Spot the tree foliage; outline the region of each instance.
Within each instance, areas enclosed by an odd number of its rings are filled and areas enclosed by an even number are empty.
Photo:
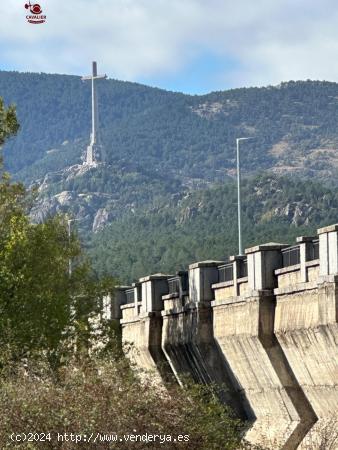
[[[151,273],[173,273],[177,270],[185,269],[193,262],[210,259],[225,260],[231,255],[237,254],[237,188],[235,182],[229,181],[224,184],[207,188],[152,206],[147,209],[143,208],[125,214],[93,237],[89,251],[95,269],[99,274],[112,273],[124,282],[129,282]],[[262,174],[253,178],[243,180],[242,195],[244,247],[248,247],[270,241],[293,244],[297,236],[306,235],[315,235],[318,227],[338,222],[338,195],[335,189],[326,187],[314,181],[306,181],[298,179]]]
[[[250,174],[272,168],[280,172],[297,173],[311,181],[318,178],[320,183],[305,182],[291,177],[280,183],[280,192],[269,191],[270,182],[266,182],[264,204],[257,197],[255,189],[260,183],[249,182],[244,194],[244,223],[246,244],[270,240],[292,240],[298,233],[315,232],[317,226],[337,221],[335,192],[320,184],[336,186],[338,169],[337,149],[338,87],[336,83],[313,81],[292,81],[273,87],[236,89],[199,96],[191,96],[110,79],[98,83],[100,103],[100,126],[109,164],[74,176],[67,175],[61,179],[59,171],[69,165],[81,162],[80,158],[86,148],[90,126],[90,85],[73,76],[0,72],[0,91],[6,95],[6,102],[17,102],[21,128],[16,139],[7,144],[5,150],[7,167],[28,184],[38,178],[42,180],[49,171],[39,205],[43,210],[48,203],[63,211],[70,207],[68,203],[60,205],[55,197],[65,191],[69,192],[74,215],[90,218],[79,223],[86,231],[83,241],[92,248],[91,253],[96,272],[100,274],[112,273],[126,281],[139,277],[150,271],[173,271],[197,259],[221,258],[236,252],[236,203],[234,183],[227,177],[223,189],[218,185],[224,182],[224,171],[233,176],[235,165],[235,138],[241,135],[256,136],[241,147],[242,171]],[[99,209],[107,211],[111,228],[95,237],[88,232]],[[302,212],[310,220],[295,222],[287,210],[293,211],[303,195],[308,205],[300,204]]]
[[[0,147],[2,146],[7,138],[14,134],[18,132],[19,126],[16,117],[15,107],[12,105],[7,108],[5,108],[3,99],[0,96]]]
[[[256,136],[254,140],[242,147],[242,168],[250,173],[272,167],[289,167],[300,168],[309,178],[315,173],[318,177],[322,169],[331,169],[332,151],[338,144],[337,126],[338,112],[338,87],[336,83],[313,81],[290,81],[277,86],[235,89],[215,92],[200,96],[193,96],[156,89],[138,84],[111,80],[98,82],[100,105],[100,128],[109,163],[127,171],[130,166],[136,166],[153,174],[172,178],[176,175],[181,182],[187,179],[196,178],[210,181],[220,179],[222,174],[216,170],[220,168],[232,171],[235,167],[235,138],[239,136]],[[8,103],[16,102],[21,129],[16,139],[5,146],[6,163],[11,172],[28,182],[44,176],[46,172],[56,170],[79,161],[88,143],[90,124],[90,83],[83,83],[80,77],[71,76],[8,72],[0,72],[0,92]],[[108,190],[110,182],[106,179],[105,184]]]
[[[89,344],[90,326],[90,317],[98,313],[99,299],[113,289],[113,279],[99,281],[93,276],[90,266],[82,254],[79,241],[75,233],[69,236],[67,218],[63,216],[51,217],[42,224],[31,224],[28,217],[28,209],[31,203],[31,196],[21,183],[12,183],[8,174],[2,171],[0,184],[0,364],[3,366],[10,361],[17,361],[39,354],[44,354],[53,366],[60,364],[72,345],[77,344],[81,330],[86,329],[87,340],[82,338],[82,344]],[[0,117],[4,118],[1,124],[3,141],[16,131],[18,127],[13,108],[4,109],[2,101],[0,101]],[[68,268],[71,260],[73,269],[71,275]]]

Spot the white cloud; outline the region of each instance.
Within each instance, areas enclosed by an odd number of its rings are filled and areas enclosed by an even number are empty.
[[[215,74],[231,86],[274,84],[282,80],[311,78],[333,80],[338,78],[338,26],[338,3],[334,0],[322,0],[316,3],[303,0],[90,0],[41,0],[41,6],[47,16],[47,23],[40,25],[32,25],[25,22],[26,11],[23,3],[13,0],[8,0],[0,4],[0,63],[5,60],[6,66],[25,71],[39,71],[80,74],[88,72],[91,60],[96,59],[101,67],[110,77],[133,80],[160,77],[169,73],[178,74],[189,66],[200,54],[210,53],[237,61],[236,65],[223,74]]]

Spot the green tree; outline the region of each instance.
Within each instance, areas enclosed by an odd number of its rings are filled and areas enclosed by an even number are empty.
[[[27,213],[32,197],[21,183],[12,183],[8,174],[2,171],[0,182],[0,346],[1,350],[0,361],[3,366],[9,361],[16,361],[42,354],[46,356],[52,367],[58,366],[67,355],[71,354],[76,344],[81,341],[81,349],[87,349],[92,340],[90,318],[99,313],[100,299],[113,288],[113,279],[97,280],[92,274],[91,269],[82,253],[79,241],[75,233],[68,235],[67,218],[62,216],[52,217],[40,224],[31,224]],[[5,109],[0,98],[0,130],[1,144],[18,130],[14,107]],[[74,267],[71,276],[68,269],[70,259]]]
[[[0,147],[2,146],[7,138],[14,134],[16,134],[19,128],[19,124],[18,124],[15,111],[15,107],[12,105],[6,109],[3,100],[0,96]]]

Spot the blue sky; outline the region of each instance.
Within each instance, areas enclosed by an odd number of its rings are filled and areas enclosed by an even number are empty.
[[[100,71],[112,78],[139,82],[167,89],[197,94],[237,87],[277,84],[283,81],[302,79],[338,81],[338,4],[336,0],[307,1],[303,0],[79,0],[64,2],[57,0],[38,0],[47,19],[46,23],[38,25],[27,24],[25,3],[17,0],[7,0],[0,3],[0,69],[84,75],[90,70],[90,62],[94,59],[98,61]]]
[[[220,55],[214,54],[211,52],[202,52],[193,60],[188,65],[184,66],[178,71],[167,75],[163,74],[160,78],[156,77],[150,77],[140,78],[138,81],[145,84],[162,88],[173,91],[186,92],[186,93],[197,94],[209,92],[213,90],[223,90],[225,87],[224,82],[225,74],[234,70],[240,70],[241,63],[233,58],[225,55]]]

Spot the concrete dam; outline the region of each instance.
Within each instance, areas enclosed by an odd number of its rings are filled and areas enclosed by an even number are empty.
[[[338,449],[338,441],[323,446],[323,441],[337,438],[338,374],[338,335],[337,320],[338,280],[338,224],[318,229],[318,237],[298,237],[295,245],[269,243],[246,249],[245,256],[231,256],[228,261],[204,261],[191,264],[188,270],[172,275],[157,274],[147,276],[130,286],[118,287],[111,311],[111,318],[118,320],[121,326],[123,343],[133,343],[128,356],[141,368],[153,371],[155,377],[163,384],[174,377],[182,386],[187,375],[198,383],[216,383],[222,387],[220,395],[222,401],[233,408],[236,415],[246,420],[248,425],[244,438],[251,443],[274,449]]]

